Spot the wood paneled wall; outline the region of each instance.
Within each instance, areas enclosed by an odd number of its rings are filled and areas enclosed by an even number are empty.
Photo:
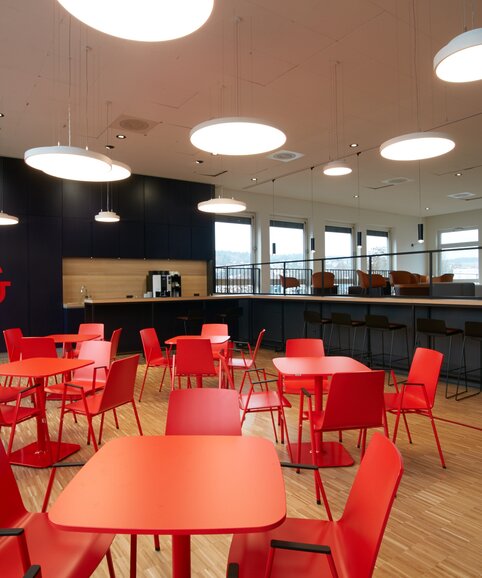
[[[177,271],[181,276],[182,296],[207,295],[207,266],[205,261],[173,260],[106,259],[64,258],[63,263],[63,303],[80,303],[80,289],[83,284],[87,289],[89,297],[96,299],[109,298],[123,298],[127,295],[142,297],[146,290],[146,276],[150,270],[160,270]]]

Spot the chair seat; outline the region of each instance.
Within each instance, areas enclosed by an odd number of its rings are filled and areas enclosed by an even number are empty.
[[[59,384],[53,384],[45,388],[45,391],[48,395],[48,399],[61,399],[65,388],[65,383],[61,383]],[[81,379],[77,380],[72,380],[67,383],[70,385],[74,385],[83,389],[85,393],[92,393],[92,380],[84,380]],[[69,398],[81,398],[81,392],[72,388],[68,390],[66,397]],[[104,387],[106,381],[96,381],[94,388],[94,391],[98,391]]]
[[[15,415],[16,405],[2,405],[0,408],[0,426],[11,426],[15,423],[19,423],[41,414],[39,408],[35,407],[29,407],[21,406],[18,410],[17,417],[15,421]]]
[[[90,415],[97,415],[100,411],[100,406],[102,401],[102,397],[100,394],[97,394],[86,397],[86,402]],[[68,404],[65,407],[66,411],[71,411],[85,415],[85,408],[83,400],[79,400]]]
[[[270,541],[274,539],[295,542],[313,543],[327,545],[331,548],[339,577],[351,578],[366,577],[360,570],[360,559],[363,555],[363,547],[348,549],[341,533],[340,525],[336,523],[327,524],[324,520],[287,518],[283,524],[271,531],[262,533],[238,534],[234,535],[228,561],[240,561],[240,567],[239,578],[259,578],[264,577],[265,568]],[[291,578],[295,577],[312,578],[318,578],[331,575],[326,556],[318,554],[286,551],[280,549],[275,552],[271,578]],[[360,544],[364,541],[360,538]]]
[[[274,406],[280,406],[280,399],[277,391],[270,390],[268,391],[256,392],[252,393],[250,398],[248,394],[242,394],[239,398],[240,409],[244,410],[246,407],[250,411],[265,410],[273,407]],[[283,405],[286,407],[290,406],[289,402],[283,398]],[[249,404],[248,401],[248,396],[249,398]]]
[[[253,365],[253,361],[250,359],[237,358],[233,358],[228,361],[228,366],[229,368],[238,369],[250,369]]]
[[[423,410],[427,409],[427,404],[424,398],[419,395],[406,391],[403,397],[403,404],[402,408],[405,410]],[[401,393],[385,393],[384,396],[385,403],[385,407],[387,411],[398,411],[399,406],[400,402]]]
[[[160,367],[164,367],[169,366],[170,362],[170,359],[165,359],[167,358],[160,356],[162,357],[153,357],[153,358],[149,360],[149,366]]]
[[[62,576],[62,578],[73,578],[81,576],[89,576],[94,572],[114,537],[110,534],[95,534],[84,532],[61,531],[51,523],[46,513],[28,513],[21,521],[15,520],[16,525],[20,522],[24,529],[31,561],[41,566],[43,576],[50,577]],[[17,578],[23,575],[18,548],[18,542],[13,538],[7,539],[3,537],[0,549],[0,557],[2,561],[1,578]]]

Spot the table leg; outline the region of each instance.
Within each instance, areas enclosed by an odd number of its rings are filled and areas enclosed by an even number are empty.
[[[191,578],[190,542],[190,535],[172,535],[172,555],[173,567],[172,578]]]
[[[130,556],[130,578],[136,578],[137,556],[137,537],[136,533],[131,535]]]

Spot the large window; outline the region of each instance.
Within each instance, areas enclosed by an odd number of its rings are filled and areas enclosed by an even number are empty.
[[[253,237],[252,224],[252,219],[249,217],[216,217],[215,224],[215,244],[216,266],[234,265],[241,264],[248,264],[252,262]]]
[[[478,229],[462,229],[458,230],[439,231],[439,249],[461,249],[444,251],[439,254],[439,274],[450,273],[454,273],[454,279],[463,280],[478,281],[479,277],[479,270],[478,251],[475,247],[479,245],[479,236]]]
[[[275,220],[270,220],[269,238],[270,240],[270,260],[272,263],[285,261],[300,260],[304,260],[304,223],[300,222],[295,222]],[[303,264],[290,264],[290,267],[303,267]]]
[[[377,255],[371,259],[372,265],[372,271],[377,272],[379,271],[383,273],[389,271],[390,267],[390,257],[386,254],[390,252],[389,241],[389,235],[387,231],[367,230],[366,237],[366,251],[367,255]]]
[[[354,263],[353,259],[349,258],[353,253],[353,236],[352,227],[327,225],[325,228],[325,257],[332,259],[326,263],[326,269],[354,269]]]

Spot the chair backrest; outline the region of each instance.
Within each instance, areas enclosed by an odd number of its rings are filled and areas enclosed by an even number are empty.
[[[20,341],[23,336],[22,330],[19,328],[11,328],[3,331],[4,338],[9,362],[19,361],[20,357]]]
[[[2,497],[2,504],[0,510],[0,527],[5,528],[12,528],[22,526],[19,522],[27,512],[22,499],[19,489],[3,445],[0,441],[0,494]]]
[[[424,318],[417,318],[416,323],[416,330],[419,332],[431,333],[435,333],[446,334],[446,325],[445,320],[438,319]]]
[[[258,337],[256,343],[255,348],[252,353],[252,358],[253,362],[255,361],[265,333],[266,331],[267,330],[263,329],[259,332]]]
[[[100,336],[96,340],[104,340],[104,323],[79,323],[78,334],[95,334]]]
[[[347,576],[356,569],[356,575],[370,577],[373,571],[385,529],[395,497],[403,472],[403,461],[397,448],[389,439],[377,432],[373,436],[365,454],[362,460],[347,500],[343,514],[338,524],[350,540],[350,549],[353,554],[350,566],[347,570]]]
[[[241,435],[241,425],[239,405],[239,396],[236,390],[230,389],[206,388],[196,388],[192,389],[177,389],[171,391],[168,404],[165,435]]]
[[[323,287],[326,289],[334,287],[335,279],[335,275],[330,272],[317,272],[312,275],[312,287],[315,288],[320,289]]]
[[[384,315],[380,315],[366,314],[365,319],[366,327],[374,329],[389,329],[390,325],[389,322],[388,317]]]
[[[351,315],[347,313],[337,312],[333,312],[331,316],[332,322],[334,324],[351,326],[352,324],[352,320]]]
[[[92,380],[95,370],[96,376],[96,383],[105,383],[107,375],[111,362],[111,343],[107,341],[99,341],[94,340],[81,343],[79,355],[79,359],[85,359],[94,360],[93,364],[78,369],[73,372],[73,380]],[[101,370],[98,368],[105,368],[105,370]]]
[[[415,350],[407,379],[407,384],[412,383],[424,384],[430,408],[434,405],[437,386],[442,365],[443,359],[443,353],[434,350],[420,347]],[[425,399],[419,386],[410,389],[410,393],[415,394]]]
[[[110,355],[111,361],[114,361],[117,355],[118,348],[120,337],[122,330],[122,328],[118,328],[113,331],[111,336],[110,343]]]
[[[300,286],[300,282],[296,277],[284,276],[280,274],[280,283],[283,288],[289,288],[298,287]]]
[[[355,270],[358,276],[359,284],[362,288],[366,289],[370,289],[370,281],[372,288],[381,287],[385,286],[386,282],[384,277],[379,274],[372,274],[370,280],[370,275],[360,270]]]
[[[384,407],[384,384],[385,374],[383,370],[374,371],[341,373],[333,374],[326,402],[323,429],[331,430],[344,429],[356,429],[364,427],[379,427],[383,425]]]
[[[391,271],[389,274],[390,280],[391,285],[405,284],[409,284],[418,283],[418,279],[408,271],[400,270],[395,271]]]
[[[20,355],[22,359],[25,359],[37,357],[48,357],[53,358],[57,357],[57,352],[54,340],[49,337],[23,337],[20,341]]]
[[[173,358],[173,371],[176,376],[192,376],[196,375],[200,376],[204,375],[208,376],[212,376],[217,374],[213,359],[213,355],[211,343],[209,339],[191,339],[187,338],[178,340],[176,347],[176,352]]]
[[[323,340],[316,338],[295,338],[286,340],[286,357],[323,357],[325,354]]]
[[[211,323],[207,324],[203,324],[201,330],[201,336],[206,336],[221,335],[219,336],[229,335],[228,324],[222,323]]]
[[[311,310],[305,310],[304,313],[304,322],[307,323],[320,323],[322,322],[322,318],[319,312]]]
[[[434,278],[433,276],[432,281],[435,282],[440,282],[444,283],[445,282],[453,282],[454,276],[454,274],[452,273],[446,273]]]
[[[114,361],[110,367],[104,388],[99,395],[101,395],[101,399],[99,409],[101,411],[106,411],[124,404],[133,401],[137,370],[140,354],[129,356]]]
[[[146,328],[139,331],[143,347],[144,356],[147,364],[151,359],[160,357],[164,356],[158,339],[157,334],[154,328]]]

